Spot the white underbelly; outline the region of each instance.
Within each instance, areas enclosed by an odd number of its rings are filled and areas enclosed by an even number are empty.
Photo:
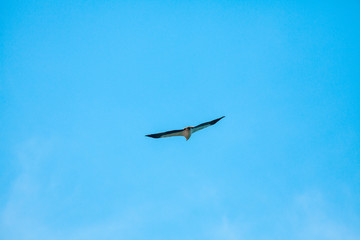
[[[184,137],[188,140],[190,138],[191,134],[191,129],[185,129],[184,132]]]

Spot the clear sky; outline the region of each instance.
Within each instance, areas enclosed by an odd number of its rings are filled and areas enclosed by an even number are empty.
[[[263,240],[267,239],[322,240],[360,240],[360,5],[357,1],[240,1],[20,1],[1,1],[0,14],[0,240],[93,240],[97,239],[146,240]],[[187,141],[182,137],[159,139],[147,138],[143,135],[196,125],[226,115],[214,126],[198,132]]]

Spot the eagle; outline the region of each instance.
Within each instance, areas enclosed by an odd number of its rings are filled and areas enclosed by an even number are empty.
[[[208,127],[215,124],[223,118],[226,116],[223,116],[214,120],[203,123],[196,126],[195,127],[193,126],[186,127],[181,130],[175,130],[158,133],[153,134],[145,135],[147,137],[156,138],[160,138],[178,136],[184,136],[186,139],[186,141],[190,138],[192,134],[198,131]]]

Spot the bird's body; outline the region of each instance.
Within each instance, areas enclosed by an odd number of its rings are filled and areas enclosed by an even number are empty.
[[[194,127],[193,126],[185,127],[184,129],[180,130],[175,130],[159,133],[147,135],[145,136],[155,138],[160,138],[176,136],[184,136],[186,139],[187,140],[191,137],[192,133],[194,133],[200,130],[215,124],[216,123],[220,120],[226,116],[223,116],[223,117],[207,122],[200,124]]]
[[[187,141],[191,136],[192,132],[192,128],[194,127],[186,127],[185,129],[184,127],[183,134]]]

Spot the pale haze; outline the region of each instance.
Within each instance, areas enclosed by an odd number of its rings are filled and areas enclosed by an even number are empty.
[[[355,1],[213,1],[20,1],[2,1],[0,10],[0,239],[5,240],[211,240],[360,240],[360,3]],[[216,124],[192,135],[188,141],[183,137],[152,139],[144,135],[195,126],[222,116],[227,116]]]

